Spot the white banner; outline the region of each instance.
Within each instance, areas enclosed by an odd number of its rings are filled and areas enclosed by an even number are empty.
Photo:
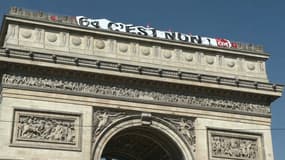
[[[170,40],[182,41],[183,42],[198,44],[217,47],[233,48],[237,48],[237,44],[235,43],[231,43],[229,40],[221,38],[216,38],[202,37],[198,35],[191,35],[177,32],[163,31],[158,30],[154,28],[141,26],[137,26],[130,24],[119,23],[115,23],[109,20],[105,19],[93,19],[87,18],[83,16],[76,16],[76,20],[78,25],[85,27],[102,29],[114,31],[130,33],[138,35],[149,36],[149,37],[160,38]]]

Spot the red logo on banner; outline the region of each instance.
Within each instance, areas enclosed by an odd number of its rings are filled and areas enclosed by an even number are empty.
[[[225,47],[230,48],[231,46],[231,44],[229,40],[221,38],[216,38],[218,48],[219,47]]]
[[[50,19],[53,21],[57,21],[57,16],[50,16]]]
[[[238,48],[238,47],[237,43],[233,42],[231,42],[231,47],[234,48]]]

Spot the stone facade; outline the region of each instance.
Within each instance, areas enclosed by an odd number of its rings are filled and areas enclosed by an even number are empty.
[[[0,116],[0,159],[35,159],[48,160],[52,159],[71,160],[98,160],[102,159],[137,160],[152,160],[156,159],[171,160],[274,160],[270,129],[271,118],[270,105],[276,98],[280,97],[283,89],[282,85],[269,83],[266,73],[265,61],[270,57],[257,47],[249,48],[240,46],[236,49],[216,48],[182,43],[160,39],[108,31],[94,30],[77,26],[73,17],[60,17],[41,12],[33,12],[18,8],[12,8],[10,12],[4,19],[0,40],[1,44],[0,55],[1,93]]]

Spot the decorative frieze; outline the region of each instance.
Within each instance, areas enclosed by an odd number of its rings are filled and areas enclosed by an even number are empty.
[[[14,120],[12,140],[11,146],[22,146],[27,147],[46,148],[65,149],[76,150],[80,150],[81,146],[80,142],[81,138],[81,124],[79,115],[66,114],[58,113],[53,113],[38,111],[15,110],[14,116]]]
[[[241,113],[251,113],[267,115],[270,114],[270,108],[267,106],[262,104],[252,103],[245,102],[228,99],[205,97],[197,95],[184,94],[174,93],[166,93],[158,91],[147,90],[128,88],[122,85],[120,86],[113,86],[109,85],[92,83],[93,84],[88,83],[68,81],[36,77],[5,74],[3,74],[2,84],[7,85],[13,87],[24,87],[38,89],[47,89],[57,91],[62,91],[77,92],[90,95],[97,96],[107,96],[117,98],[126,98],[133,101],[140,100],[144,100],[144,102],[155,103],[173,104],[178,105],[183,105],[189,107],[198,107],[202,109],[209,109],[227,111],[233,111]]]
[[[210,159],[213,160],[225,160],[223,159],[232,160],[263,160],[263,157],[261,145],[261,137],[258,135],[242,133],[235,133],[233,132],[221,131],[210,130],[208,131]]]

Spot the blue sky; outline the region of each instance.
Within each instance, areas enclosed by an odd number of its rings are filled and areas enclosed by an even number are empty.
[[[214,37],[221,37],[236,41],[245,42],[263,45],[265,49],[271,56],[267,63],[267,71],[270,81],[276,83],[285,84],[285,54],[283,52],[285,33],[285,22],[283,17],[285,14],[285,1],[279,0],[214,0],[179,0],[175,1],[171,0],[146,0],[142,1],[134,0],[124,0],[120,1],[100,0],[102,1],[94,0],[50,0],[46,1],[32,0],[0,0],[0,14],[1,18],[7,11],[9,7],[14,6],[22,7],[35,10],[39,10],[62,15],[81,15],[93,18],[106,18],[116,22],[131,23],[137,25],[145,25],[149,24],[153,27],[162,30],[166,30],[170,29],[173,31],[196,34],[203,36]],[[283,97],[272,104],[272,132],[275,160],[283,160],[285,156],[285,98]]]

